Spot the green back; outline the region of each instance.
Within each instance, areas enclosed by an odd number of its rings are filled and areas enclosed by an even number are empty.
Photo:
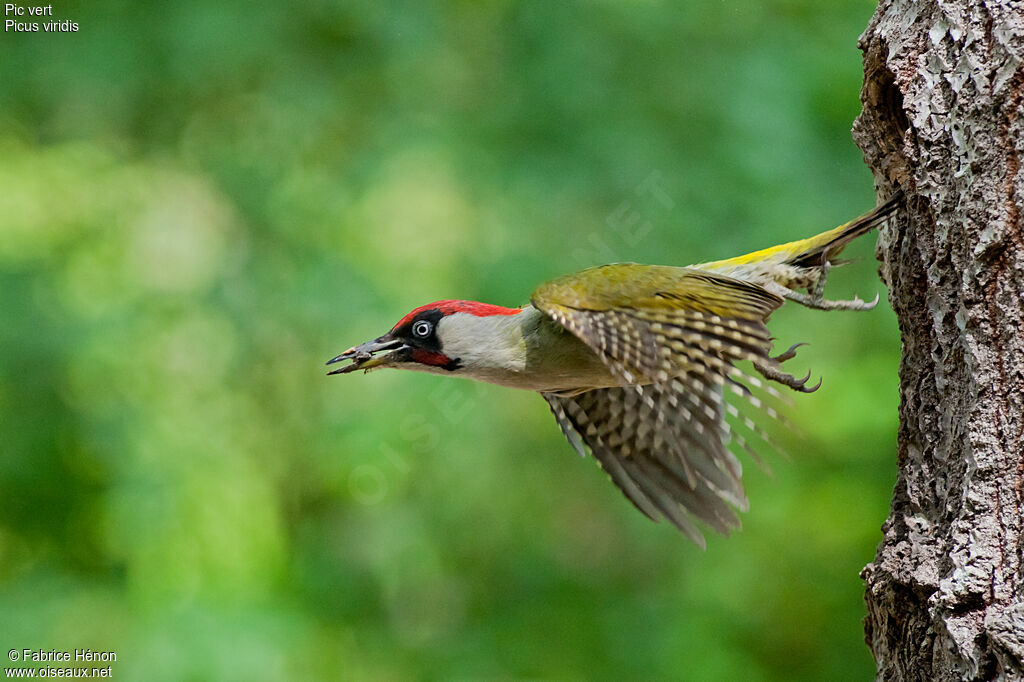
[[[555,279],[538,287],[531,296],[533,304],[539,309],[549,314],[557,308],[593,311],[605,311],[617,309],[672,310],[700,312],[723,317],[765,321],[771,313],[782,304],[783,299],[756,285],[726,276],[691,268],[624,263],[594,267]]]

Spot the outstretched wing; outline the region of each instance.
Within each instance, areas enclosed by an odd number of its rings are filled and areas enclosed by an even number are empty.
[[[712,401],[692,400],[684,389],[676,391],[646,388],[643,396],[631,387],[592,390],[572,397],[543,394],[567,438],[579,449],[586,443],[602,468],[635,506],[652,519],[666,518],[697,544],[704,548],[704,538],[691,518],[691,514],[724,535],[739,525],[739,521],[729,504],[745,510],[748,505],[742,488],[740,463],[724,445]],[[681,407],[680,403],[691,404],[693,408]]]
[[[691,514],[723,534],[740,524],[729,504],[745,510],[747,504],[740,479],[742,466],[726,446],[732,439],[745,445],[724,419],[726,412],[739,416],[735,408],[722,399],[726,387],[746,395],[751,402],[758,402],[740,382],[743,376],[734,364],[745,359],[769,366],[770,337],[764,322],[783,299],[751,283],[693,269],[623,264],[587,270],[540,287],[533,295],[533,304],[593,348],[622,383],[621,387],[592,390],[573,395],[549,393],[543,394],[566,436],[579,450],[584,442],[616,485],[638,508],[654,520],[665,517],[701,546],[705,544]]]
[[[532,303],[591,347],[626,384],[645,384],[684,374],[706,374],[717,384],[730,373],[732,363],[743,360],[768,363],[771,338],[765,325],[770,314],[784,302],[782,298],[757,285],[720,274],[687,268],[617,264],[585,270],[542,285],[532,294]]]

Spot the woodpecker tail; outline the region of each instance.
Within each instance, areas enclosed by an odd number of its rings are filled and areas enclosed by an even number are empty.
[[[779,266],[791,266],[798,269],[814,270],[822,267],[833,259],[849,242],[876,227],[895,210],[903,196],[903,192],[899,189],[889,200],[863,216],[833,229],[805,239],[782,244],[728,259],[701,264],[694,267],[721,272],[728,275],[761,283],[758,274],[772,279],[783,278],[782,284],[794,275],[790,270],[783,271]]]
[[[894,212],[903,197],[903,190],[897,190],[888,200],[870,212],[850,222],[815,236],[790,244],[792,256],[783,260],[786,265],[809,268],[819,267],[825,262],[831,262],[846,245],[858,237],[876,228]]]

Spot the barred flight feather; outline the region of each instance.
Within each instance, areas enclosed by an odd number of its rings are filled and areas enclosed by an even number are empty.
[[[755,285],[721,286],[722,277],[713,275],[703,280],[702,303],[712,300],[712,310],[687,307],[692,298],[684,294],[656,295],[646,300],[663,300],[660,306],[625,305],[579,309],[554,300],[535,299],[534,304],[592,348],[621,383],[620,387],[590,390],[570,396],[543,393],[561,429],[575,446],[585,443],[609,477],[635,506],[652,519],[665,518],[702,547],[705,539],[691,516],[724,535],[740,525],[733,507],[744,510],[749,506],[741,482],[742,467],[728,444],[747,452],[764,469],[762,458],[740,430],[753,435],[756,440],[773,446],[765,430],[723,397],[729,391],[771,419],[780,419],[778,412],[753,393],[751,386],[775,396],[779,394],[736,366],[742,361],[778,366],[769,356],[772,339],[764,323],[769,313],[781,304],[781,299]],[[731,304],[736,316],[720,314]],[[738,294],[747,305],[735,305]]]

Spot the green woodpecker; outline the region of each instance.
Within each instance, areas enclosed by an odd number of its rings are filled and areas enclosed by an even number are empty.
[[[897,208],[901,192],[865,216],[821,234],[730,259],[682,267],[622,263],[591,268],[544,283],[533,292],[530,304],[516,309],[463,300],[442,300],[413,309],[380,338],[348,349],[327,363],[352,362],[329,374],[390,367],[463,377],[542,394],[566,437],[582,456],[588,447],[602,468],[633,504],[651,519],[666,518],[703,548],[704,539],[693,517],[725,535],[740,524],[732,507],[747,510],[740,463],[727,446],[732,443],[753,452],[726,416],[763,438],[763,432],[723,397],[726,391],[741,395],[755,408],[778,417],[748,389],[752,386],[775,392],[735,365],[748,360],[761,376],[800,392],[817,390],[783,371],[780,363],[793,357],[799,344],[774,357],[770,355],[772,338],[766,327],[770,314],[788,299],[819,310],[869,310],[878,302],[825,300],[822,294],[829,268],[847,243],[877,226]]]

